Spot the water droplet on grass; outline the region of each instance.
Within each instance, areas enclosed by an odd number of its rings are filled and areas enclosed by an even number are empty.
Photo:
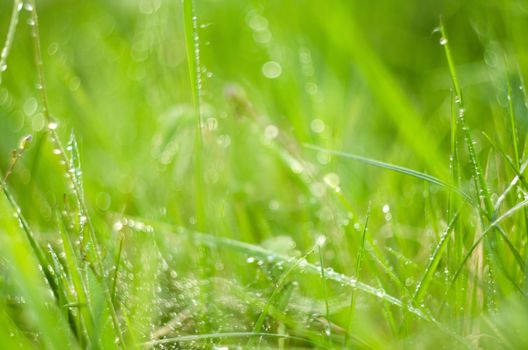
[[[446,45],[448,41],[447,38],[443,37],[441,37],[440,40],[440,45]]]
[[[329,173],[325,175],[323,179],[326,184],[330,187],[335,190],[339,188],[340,181],[340,177],[335,173]]]
[[[320,164],[324,165],[328,164],[331,160],[331,156],[327,153],[323,152],[318,152],[316,158],[317,156],[317,160]]]
[[[38,104],[36,99],[32,97],[30,98],[28,98],[24,103],[23,110],[26,115],[29,116],[33,115],[37,110],[38,108]]]
[[[52,122],[49,122],[48,127],[49,130],[56,130],[58,127],[58,123],[54,121],[50,121]]]
[[[274,125],[268,125],[265,129],[264,131],[264,135],[267,140],[271,140],[275,139],[278,135],[279,133],[279,129]]]
[[[123,223],[120,221],[116,221],[113,226],[113,230],[116,231],[121,231],[123,227]]]
[[[268,205],[269,209],[273,211],[278,211],[280,208],[280,202],[276,200],[271,200]]]
[[[262,67],[262,73],[266,78],[273,79],[278,78],[282,73],[282,69],[281,65],[277,62],[273,61],[269,61],[265,63],[264,63]]]
[[[317,236],[316,245],[320,247],[324,246],[324,245],[326,242],[326,236],[322,235]]]
[[[311,121],[310,126],[311,130],[315,133],[321,133],[325,130],[326,126],[324,122],[320,119],[315,119]]]

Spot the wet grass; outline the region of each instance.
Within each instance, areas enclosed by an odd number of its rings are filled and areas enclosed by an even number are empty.
[[[366,4],[358,1],[333,1],[324,6],[315,2],[221,1],[92,1],[73,4],[64,0],[0,2],[0,117],[0,348],[150,348],[173,349],[513,348],[526,348],[527,277],[528,189],[524,175],[527,165],[528,100],[524,89],[528,8],[520,1],[465,3],[446,1]]]

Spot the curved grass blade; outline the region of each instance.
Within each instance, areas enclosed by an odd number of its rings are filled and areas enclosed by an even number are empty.
[[[447,335],[466,347],[471,348],[467,341],[451,331],[434,318],[433,316],[413,306],[408,304],[378,288],[373,287],[354,278],[334,271],[329,271],[325,274],[327,279],[363,292],[378,299],[384,303],[398,307],[425,321],[430,322]],[[194,239],[213,246],[221,246],[229,248],[244,254],[252,255],[261,259],[267,259],[270,255],[277,261],[282,261],[285,266],[298,267],[298,260],[281,255],[258,246],[226,238],[214,236],[208,234],[185,230],[185,228],[180,228],[180,233],[186,233]],[[303,261],[303,272],[321,276],[320,267]]]
[[[306,148],[354,160],[377,167],[386,169],[410,176],[420,179],[441,187],[445,188],[462,196],[470,202],[473,202],[469,196],[442,180],[431,175],[401,166],[388,163],[365,157],[346,152],[326,149],[312,144],[303,144]]]
[[[148,347],[156,346],[174,343],[183,342],[195,342],[201,340],[223,339],[234,338],[253,338],[257,337],[280,338],[284,338],[308,343],[317,346],[317,348],[328,349],[325,345],[318,343],[308,339],[284,334],[269,333],[255,332],[228,332],[224,333],[215,333],[207,334],[189,335],[170,338],[152,341],[143,344]]]

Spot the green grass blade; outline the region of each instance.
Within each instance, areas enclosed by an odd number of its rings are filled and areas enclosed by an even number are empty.
[[[366,236],[370,214],[370,206],[369,206],[365,220],[362,234],[361,243],[356,261],[355,274],[356,279],[360,280],[361,265],[365,248]],[[355,308],[356,300],[354,293],[354,288],[350,295],[350,300],[349,313],[347,323],[347,328],[345,336],[345,347],[349,346],[349,340],[350,342],[349,336],[351,331]]]
[[[458,277],[464,267],[465,264],[469,259],[475,250],[478,246],[490,232],[497,228],[502,221],[516,213],[518,211],[528,206],[528,200],[524,200],[513,207],[493,221],[479,237],[467,252],[452,278],[450,284],[451,287]],[[519,252],[515,254],[516,259],[521,266],[524,271],[524,262]]]
[[[43,254],[40,248],[36,250],[29,239],[20,214],[18,210],[12,208],[9,197],[0,195],[0,212],[8,215],[0,215],[0,251],[9,263],[11,276],[17,276],[14,280],[20,294],[24,299],[28,307],[32,322],[42,334],[42,345],[50,349],[67,349],[78,348],[75,338],[63,316],[55,305],[55,300],[50,296],[50,287],[44,281],[44,275],[50,274],[49,263],[42,264]],[[51,291],[57,292],[57,287],[51,277],[46,275],[48,283],[53,284]]]
[[[2,84],[2,77],[3,73],[7,70],[7,60],[14,40],[19,18],[19,14],[22,8],[23,4],[22,0],[13,0],[13,6],[9,26],[4,45],[0,54],[0,87]]]
[[[203,123],[201,109],[201,88],[202,84],[201,79],[200,56],[199,38],[196,18],[193,0],[183,0],[183,14],[185,34],[185,42],[189,74],[193,99],[194,111],[196,119],[195,142],[195,152],[194,156],[195,168],[195,211],[197,226],[200,229],[205,229],[205,193],[204,189],[203,168],[204,157],[203,152],[203,133],[202,129]]]
[[[143,345],[148,347],[184,342],[184,343],[191,342],[196,342],[200,340],[228,339],[229,338],[258,338],[262,337],[277,338],[286,338],[318,346],[316,348],[329,349],[324,344],[316,343],[308,339],[283,334],[279,334],[258,332],[230,332],[228,333],[215,333],[207,334],[189,335],[170,338],[148,342]]]
[[[66,228],[65,222],[66,218],[61,215],[58,220],[64,258],[69,273],[69,277],[71,281],[73,290],[75,291],[76,301],[79,307],[79,321],[78,319],[79,328],[82,329],[82,333],[86,338],[87,343],[97,347],[97,339],[94,335],[94,318],[91,306],[88,299],[87,282],[83,277],[83,272],[86,268],[85,264],[83,264],[75,249],[70,235]]]
[[[303,144],[306,148],[330,154],[357,161],[377,167],[382,168],[403,174],[428,182],[454,192],[469,200],[469,197],[444,181],[431,175],[401,166],[388,163],[342,151],[330,150],[315,145],[307,144]]]
[[[429,259],[428,264],[420,281],[417,285],[416,289],[412,298],[412,302],[415,306],[420,304],[431,282],[437,267],[447,246],[449,235],[454,227],[456,221],[457,221],[459,213],[456,213],[442,235],[433,252]]]

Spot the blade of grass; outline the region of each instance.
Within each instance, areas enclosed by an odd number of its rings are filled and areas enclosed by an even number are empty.
[[[328,299],[328,293],[325,273],[325,269],[322,252],[322,248],[324,244],[324,242],[320,243],[317,243],[318,252],[320,264],[321,276],[323,288],[323,293],[325,305],[325,312],[327,323],[328,321],[325,331],[325,335],[328,337],[329,345],[331,344],[331,334],[332,336],[331,330],[330,309]]]
[[[459,213],[455,213],[448,226],[445,230],[435,248],[431,256],[430,256],[428,264],[419,283],[417,284],[416,289],[412,298],[412,304],[416,306],[420,304],[424,296],[427,291],[437,267],[444,252],[447,246],[449,235],[453,228],[456,221],[457,221]]]
[[[366,235],[368,229],[368,225],[370,214],[370,205],[369,205],[366,216],[362,234],[361,243],[358,253],[356,262],[355,273],[356,279],[360,279],[361,266],[363,255],[365,249]],[[350,296],[350,301],[349,312],[345,337],[345,347],[349,347],[351,329],[354,315],[356,300],[354,293],[355,289],[352,289]]]
[[[289,267],[279,278],[273,290],[255,324],[253,328],[253,333],[259,333],[261,330],[269,311],[269,309],[280,291],[281,291],[286,281],[289,276],[309,255],[313,254],[315,250],[320,246],[317,244],[299,259],[298,259],[292,264]]]
[[[317,343],[308,339],[282,334],[269,333],[255,332],[231,332],[227,333],[217,333],[193,335],[189,335],[163,339],[149,342],[143,344],[148,347],[156,346],[174,343],[183,342],[195,342],[199,340],[227,339],[230,338],[255,338],[262,337],[279,338],[283,338],[290,339],[311,344],[323,349],[329,349],[323,344]]]
[[[396,165],[349,153],[341,151],[331,150],[325,149],[315,145],[307,144],[303,144],[306,148],[350,159],[377,167],[386,169],[410,176],[423,180],[461,195],[469,201],[470,200],[469,196],[443,181],[433,176],[411,169]]]
[[[27,228],[18,208],[14,209],[11,202],[12,198],[7,195],[7,188],[3,186],[5,196],[0,196],[0,213],[11,213],[15,215],[0,215],[0,241],[0,251],[9,263],[10,267],[10,272],[13,276],[19,292],[28,306],[27,310],[31,316],[31,321],[41,333],[42,345],[50,349],[70,349],[78,347],[70,328],[50,296],[50,288],[57,294],[57,287],[54,282],[49,269],[50,264],[46,263],[42,250],[34,248],[27,234]],[[50,285],[45,284],[44,275]]]
[[[79,326],[83,331],[83,335],[86,339],[86,343],[98,347],[97,337],[94,336],[94,317],[91,306],[88,301],[87,282],[83,277],[81,271],[85,271],[86,267],[82,262],[75,250],[71,237],[66,227],[65,222],[66,218],[63,216],[58,216],[57,219],[59,232],[61,237],[62,247],[64,253],[64,257],[74,292],[75,290],[76,301],[79,307],[79,318],[78,320]]]
[[[3,73],[7,70],[7,59],[9,55],[14,39],[19,18],[19,14],[23,7],[23,3],[22,0],[14,0],[13,5],[12,12],[8,29],[4,45],[0,54],[0,86],[2,83],[2,77]]]
[[[200,56],[199,38],[196,18],[193,0],[183,0],[183,11],[185,35],[185,41],[189,74],[193,99],[194,112],[196,117],[195,144],[195,155],[194,159],[195,163],[195,211],[197,226],[200,230],[204,230],[205,210],[204,196],[205,194],[203,180],[203,138],[202,127],[203,123],[201,111],[201,88],[202,84],[201,79]]]
[[[484,174],[476,153],[470,129],[466,123],[465,118],[465,110],[464,101],[451,52],[448,37],[442,20],[440,18],[440,32],[442,37],[440,42],[443,47],[449,70],[451,77],[452,83],[456,93],[455,100],[458,106],[458,120],[460,124],[473,172],[472,176],[475,189],[479,199],[482,204],[478,204],[481,209],[479,211],[481,223],[484,227],[485,223],[493,221],[493,206]],[[485,243],[485,257],[488,267],[487,279],[486,280],[488,292],[486,297],[491,301],[487,305],[495,305],[496,293],[493,265],[498,259],[496,255],[496,240],[493,235]],[[507,236],[505,241],[509,242]]]
[[[77,145],[73,136],[74,143],[69,151],[71,152],[71,159],[68,158],[56,131],[57,127],[57,123],[51,118],[47,93],[40,39],[38,15],[36,8],[35,0],[29,0],[25,7],[30,11],[31,19],[29,23],[31,27],[32,33],[33,50],[38,83],[37,87],[40,93],[40,101],[44,118],[47,124],[50,135],[55,148],[59,151],[58,155],[62,158],[62,162],[67,165],[74,165],[73,173],[70,177],[76,200],[78,201],[80,227],[84,225],[81,221],[85,220],[88,226],[88,236],[94,253],[95,267],[95,272],[99,277],[99,281],[103,287],[105,303],[108,308],[118,343],[124,346],[125,343],[115,307],[112,303],[109,289],[103,277],[105,274],[100,249],[90,217],[84,199],[83,192],[80,169],[80,158],[78,155]],[[71,167],[66,174],[72,170]]]
[[[513,207],[495,220],[489,226],[479,237],[468,251],[456,271],[451,280],[448,290],[450,289],[460,274],[465,264],[478,246],[484,239],[493,229],[497,228],[500,222],[516,213],[518,211],[528,206],[528,200],[524,200]],[[521,258],[520,255],[517,259]]]

